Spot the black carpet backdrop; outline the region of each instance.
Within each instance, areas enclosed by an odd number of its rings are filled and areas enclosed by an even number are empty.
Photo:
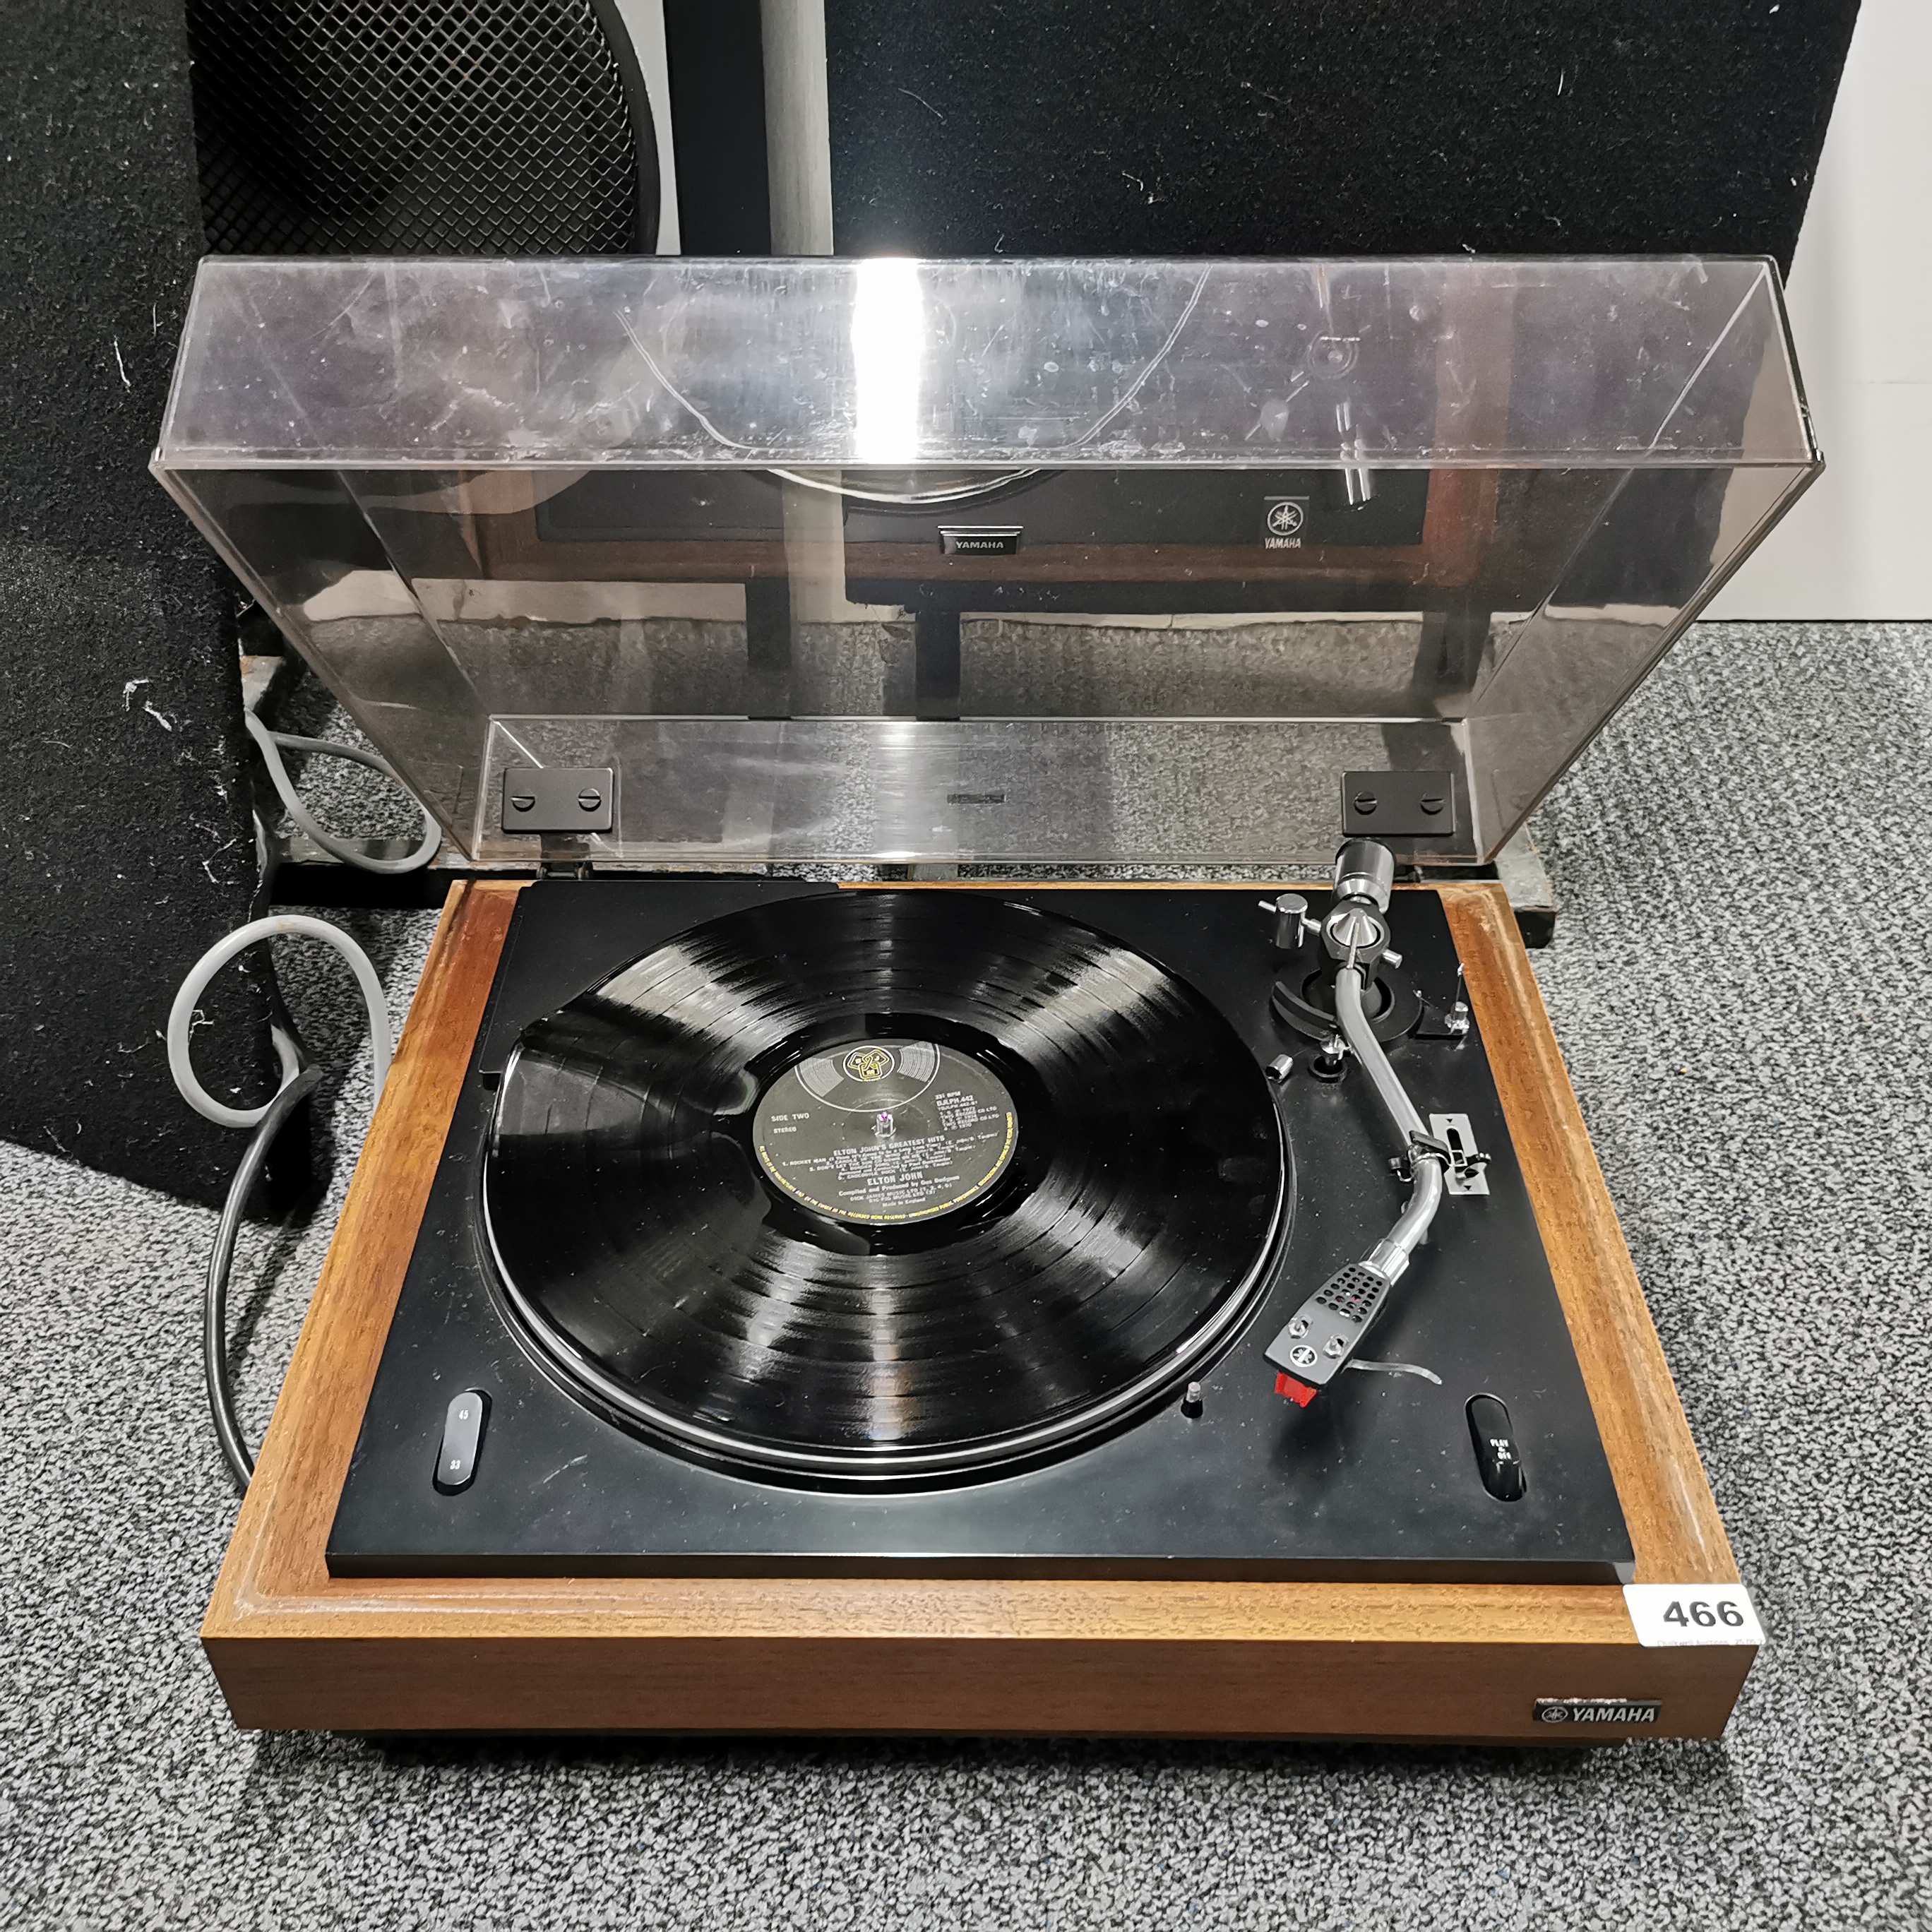
[[[1644,0],[992,0],[938,7],[904,0],[826,0],[836,243],[839,253],[1161,254],[1679,252],[1771,254],[1788,268],[1856,10],[1856,0],[1700,0],[1692,7]]]
[[[256,865],[243,790],[241,720],[226,580],[203,543],[148,473],[188,285],[202,244],[188,104],[187,55],[178,0],[11,0],[0,43],[0,698],[7,763],[0,783],[0,1134],[193,1198],[218,1199],[242,1140],[190,1113],[170,1082],[160,1034],[176,985],[203,948],[246,917]],[[265,1049],[260,1000],[236,973],[212,990],[196,1060],[212,1093],[261,1098]]]

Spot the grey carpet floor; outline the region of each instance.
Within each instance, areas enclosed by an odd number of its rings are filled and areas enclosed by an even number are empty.
[[[1769,1637],[1724,1742],[1580,1752],[987,1742],[400,1744],[234,1732],[194,1642],[232,1512],[201,1405],[195,1310],[212,1217],[32,1152],[0,1147],[0,1923],[44,1927],[1922,1927],[1932,1922],[1932,1358],[1927,1324],[1928,883],[1923,793],[1932,764],[1932,627],[1707,626],[1694,633],[1552,797],[1535,828],[1564,900],[1556,943],[1538,970],[1707,1467]],[[314,1278],[368,1101],[366,1058],[330,1094],[340,1157],[332,1202],[305,1231],[249,1235],[238,1308],[249,1427],[259,1432]],[[331,962],[289,952],[290,997],[321,1055],[340,1068],[367,1053]],[[424,915],[350,918],[376,952],[400,1012],[428,940]]]

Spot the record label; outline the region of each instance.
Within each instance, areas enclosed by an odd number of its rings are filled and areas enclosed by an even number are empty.
[[[990,1069],[972,1057],[926,1040],[864,1039],[842,1045],[801,1062],[774,1081],[758,1104],[753,1121],[757,1155],[765,1174],[786,1194],[808,1208],[840,1220],[863,1224],[921,1222],[964,1206],[984,1192],[1008,1166],[1017,1142],[1017,1117],[1010,1094]]]

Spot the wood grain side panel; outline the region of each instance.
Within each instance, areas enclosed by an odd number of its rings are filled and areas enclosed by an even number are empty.
[[[1214,1641],[1292,1642],[1318,1636],[1348,1642],[1635,1644],[1620,1592],[1614,1586],[1420,1585],[1141,1580],[909,1578],[456,1578],[333,1579],[249,1600],[245,1634],[268,1636],[337,1634],[348,1626],[373,1638],[403,1637],[430,1627],[474,1640],[538,1630],[560,1638],[608,1634],[640,1639],[999,1639],[1046,1643],[1102,1639],[1183,1644]]]
[[[420,982],[265,1440],[203,1627],[205,1636],[225,1627],[242,1600],[316,1588],[327,1581],[323,1555],[330,1524],[520,886],[495,882],[458,883],[446,901]]]
[[[1476,884],[1442,888],[1445,910],[1466,969],[1469,992],[1636,1549],[1637,1581],[1686,1582],[1736,1581],[1738,1574],[1717,1509],[1506,896],[1500,886]]]
[[[1721,1732],[1753,1653],[1484,1641],[1424,1646],[1312,1640],[932,1639],[563,1636],[410,1635],[382,1642],[317,1636],[224,1643],[221,1678],[239,1723],[258,1728],[1043,1734],[1552,1739],[1532,1716],[1538,1696],[1656,1697],[1663,1705],[1658,1726],[1602,1736],[1714,1736]]]

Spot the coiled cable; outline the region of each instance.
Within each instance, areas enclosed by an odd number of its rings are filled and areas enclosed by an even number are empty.
[[[278,1132],[320,1081],[320,1071],[309,1060],[292,1027],[275,1022],[271,1030],[283,1076],[276,1092],[265,1105],[250,1110],[227,1107],[207,1094],[194,1072],[189,1054],[196,1003],[216,973],[246,948],[279,935],[307,936],[328,943],[349,962],[368,1010],[374,1058],[374,1098],[380,1099],[393,1054],[386,1001],[372,962],[358,943],[340,928],[308,915],[290,913],[256,920],[231,933],[205,953],[184,980],[171,1009],[166,1036],[170,1070],[183,1097],[197,1112],[219,1125],[255,1130],[226,1194],[205,1286],[203,1312],[204,1371],[211,1414],[225,1462],[238,1490],[246,1492],[254,1463],[236,1418],[226,1359],[226,1301],[236,1244],[248,1198]]]
[[[260,876],[254,918],[208,949],[184,976],[170,1010],[165,1036],[169,1069],[182,1096],[198,1114],[220,1126],[254,1130],[225,1198],[204,1285],[202,1332],[204,1376],[212,1418],[224,1460],[238,1490],[246,1492],[255,1462],[237,1418],[227,1359],[226,1301],[237,1240],[247,1202],[280,1131],[320,1082],[321,1070],[310,1062],[272,979],[270,990],[270,1031],[280,1076],[275,1092],[263,1106],[248,1108],[229,1106],[207,1093],[193,1069],[190,1046],[199,1000],[216,974],[240,952],[275,937],[304,937],[331,946],[349,964],[368,1012],[373,1058],[373,1101],[380,1097],[392,1060],[394,1046],[387,1004],[376,970],[362,947],[341,928],[308,914],[266,912],[273,866],[266,832],[258,813],[254,826]],[[375,858],[320,826],[298,795],[282,758],[284,750],[335,757],[362,764],[400,785],[404,782],[385,760],[355,746],[273,731],[248,708],[244,719],[274,789],[292,822],[318,845],[349,865],[374,873],[394,875],[425,866],[440,850],[442,832],[432,814],[410,794],[422,812],[424,834],[415,851],[396,860]]]
[[[347,962],[356,977],[369,1016],[374,1056],[374,1090],[379,1096],[392,1055],[392,1039],[385,998],[374,967],[357,942],[339,927],[307,914],[282,912],[256,920],[229,934],[204,954],[182,982],[170,1011],[165,1036],[170,1070],[178,1089],[194,1110],[218,1125],[235,1128],[254,1127],[265,1119],[273,1102],[249,1110],[229,1107],[208,1094],[194,1072],[190,1056],[190,1040],[198,1001],[217,972],[237,954],[263,940],[280,935],[310,936],[333,946]],[[274,1024],[270,1030],[280,1065],[282,1085],[289,1084],[303,1063],[299,1045],[281,1024]]]
[[[324,829],[308,810],[287,772],[281,754],[286,750],[314,756],[328,756],[364,765],[408,792],[409,789],[392,766],[375,753],[337,742],[277,732],[264,724],[252,710],[244,712],[246,725],[260,753],[272,782],[292,821],[319,846],[337,858],[368,872],[389,875],[406,873],[428,866],[441,846],[442,828],[433,814],[410,794],[422,814],[424,832],[417,848],[404,856],[392,860],[375,858]]]

